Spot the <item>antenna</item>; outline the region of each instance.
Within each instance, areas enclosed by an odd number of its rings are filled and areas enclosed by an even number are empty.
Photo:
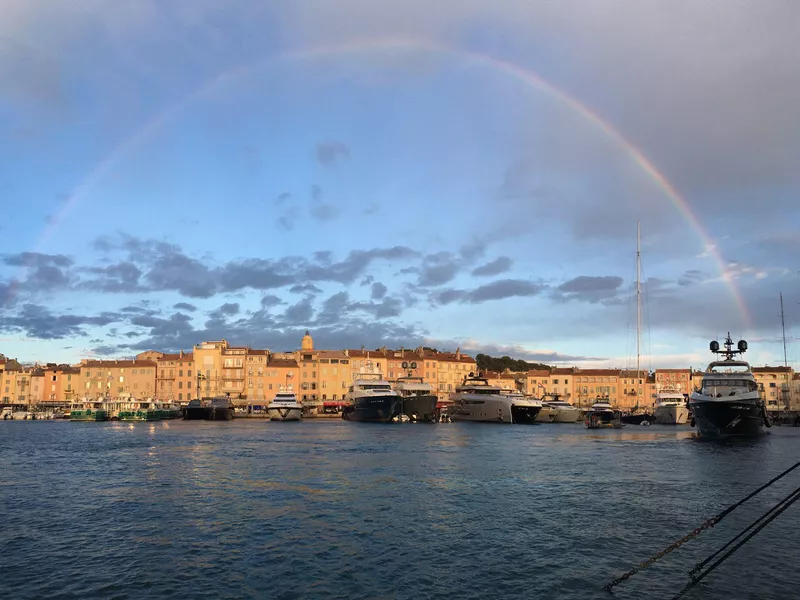
[[[785,323],[783,302],[782,293],[780,293],[781,320],[782,328],[782,335],[784,355],[784,366],[788,368],[787,351],[786,342],[785,327]]]
[[[640,356],[641,334],[641,287],[640,283],[641,273],[640,229],[640,224],[637,220],[637,237],[636,260],[636,290],[637,312],[637,335],[636,342],[637,358],[636,362],[637,380],[640,378]]]

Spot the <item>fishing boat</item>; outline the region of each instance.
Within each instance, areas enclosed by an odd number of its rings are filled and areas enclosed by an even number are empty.
[[[85,398],[82,400],[74,402],[70,405],[70,421],[105,421],[109,417],[103,400],[94,400]]]
[[[183,411],[183,416],[184,420],[207,420],[210,413],[210,407],[206,405],[199,399],[194,399],[189,401],[189,402]]]
[[[495,423],[507,423],[530,424],[535,423],[542,406],[540,400],[527,398],[523,394],[491,385],[486,378],[477,377],[471,372],[451,396],[453,406],[450,415],[452,421],[461,421]]]
[[[342,411],[342,419],[350,421],[377,422],[386,423],[393,422],[402,412],[402,406],[401,397],[374,367],[373,361],[367,361],[366,366],[361,368],[356,378],[349,387],[345,399],[347,403]]]
[[[152,403],[159,420],[166,420],[177,419],[181,417],[181,407],[172,400],[166,401],[160,401],[156,400]]]
[[[401,377],[396,380],[395,388],[401,397],[401,412],[410,422],[434,422],[438,421],[437,406],[437,397],[433,392],[432,386],[424,381],[422,377],[413,376],[409,373],[407,377]]]
[[[209,406],[209,411],[206,420],[219,421],[223,421],[232,420],[235,415],[235,408],[229,396],[221,396],[212,399]]]
[[[656,424],[665,425],[685,424],[688,422],[689,412],[686,401],[683,394],[679,391],[664,389],[657,396],[654,413]]]
[[[139,400],[135,398],[129,398],[127,401],[122,403],[115,417],[116,420],[132,422],[153,421],[159,420],[159,415],[151,400]]]
[[[302,418],[302,405],[295,394],[290,387],[286,388],[282,387],[267,407],[268,415],[271,421],[300,421]]]
[[[709,344],[710,351],[716,355],[722,355],[723,359],[711,362],[703,375],[700,388],[691,394],[688,406],[693,416],[692,425],[696,426],[701,437],[712,438],[722,438],[738,436],[756,436],[763,433],[763,426],[771,427],[764,402],[761,398],[757,383],[748,362],[735,358],[744,354],[748,348],[746,340],[740,340],[734,351],[732,338],[728,332],[722,351],[716,339]]]
[[[615,409],[607,402],[595,402],[586,414],[585,423],[586,427],[590,429],[615,428],[619,428],[623,427],[622,416],[620,411]]]

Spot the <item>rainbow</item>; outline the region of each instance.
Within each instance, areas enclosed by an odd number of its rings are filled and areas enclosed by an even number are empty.
[[[381,50],[416,50],[451,57],[504,74],[546,94],[579,114],[625,151],[671,202],[702,242],[704,249],[716,264],[722,280],[728,288],[744,325],[749,328],[751,320],[745,303],[733,278],[729,275],[726,263],[713,240],[692,211],[691,207],[670,182],[644,154],[619,131],[589,107],[532,71],[516,64],[487,55],[414,38],[393,38],[389,39],[369,39],[338,45],[319,46],[275,54],[264,59],[232,68],[217,75],[176,103],[166,108],[133,135],[114,148],[110,155],[99,163],[74,191],[57,214],[50,221],[36,244],[37,249],[48,239],[64,218],[122,158],[198,99],[244,75],[271,63]]]

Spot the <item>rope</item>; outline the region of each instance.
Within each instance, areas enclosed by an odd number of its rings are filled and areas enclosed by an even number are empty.
[[[713,527],[734,510],[783,477],[800,466],[800,461],[793,465],[737,502],[727,508],[715,516],[707,520],[695,529],[653,556],[645,561],[637,565],[602,588],[610,593],[614,587],[628,579],[640,571],[648,567],[705,530]]]
[[[786,502],[790,500],[793,496],[800,493],[800,487],[798,487],[763,514],[746,528],[739,533],[714,553],[698,564],[689,572],[689,576],[695,579],[694,574],[699,571],[714,558],[737,540],[744,535],[754,527],[758,525],[764,519],[769,516]]]
[[[747,536],[712,565],[705,571],[696,577],[693,576],[692,580],[670,600],[678,600],[683,596],[730,556],[756,535],[773,520],[777,517],[798,500],[800,500],[800,487],[781,502],[785,503],[779,508],[780,503],[771,509],[772,514]]]

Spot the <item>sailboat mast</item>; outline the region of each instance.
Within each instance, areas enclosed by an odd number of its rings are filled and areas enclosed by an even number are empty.
[[[784,355],[784,366],[788,368],[787,351],[786,344],[785,327],[785,323],[783,302],[782,293],[780,293],[781,320],[782,328],[782,335]]]
[[[641,284],[640,280],[641,276],[641,262],[640,239],[640,224],[637,220],[637,238],[636,261],[636,291],[637,313],[637,326],[636,347],[637,355],[636,359],[637,381],[640,376],[640,355],[641,333]]]

